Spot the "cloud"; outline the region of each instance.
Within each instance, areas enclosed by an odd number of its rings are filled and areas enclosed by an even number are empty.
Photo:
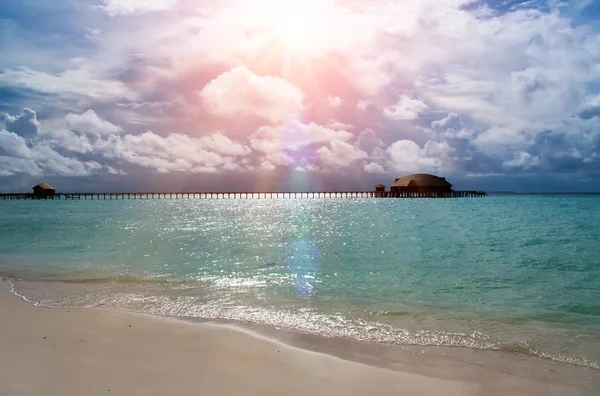
[[[373,153],[376,149],[385,147],[385,143],[380,139],[377,136],[376,132],[372,129],[368,128],[361,132],[358,137],[357,142],[358,147],[368,153]]]
[[[249,154],[251,150],[248,146],[233,141],[228,137],[220,133],[215,133],[215,134],[198,138],[198,142],[201,146],[218,153],[231,156],[244,156]]]
[[[61,129],[40,130],[40,138],[41,138],[52,147],[58,150],[64,150],[68,152],[83,154],[93,152],[93,146],[88,137],[88,136],[77,133],[70,130],[61,128]]]
[[[61,155],[44,142],[26,142],[24,138],[14,133],[4,130],[0,130],[0,162],[7,173],[14,174],[27,174],[35,176],[40,176],[44,174],[52,175],[75,176],[90,176],[102,167],[97,163],[88,161],[81,161],[77,159]]]
[[[36,136],[40,129],[40,123],[38,122],[36,112],[28,108],[24,108],[20,114],[16,116],[12,116],[8,114],[5,114],[5,126],[7,131],[12,132],[24,138],[32,138]]]
[[[10,174],[25,173],[36,176],[43,175],[86,176],[103,172],[114,174],[124,174],[122,166],[150,169],[160,173],[177,172],[188,172],[197,173],[214,172],[219,168],[226,170],[244,170],[233,157],[244,157],[251,153],[250,148],[232,140],[220,133],[195,138],[184,134],[172,133],[164,137],[150,131],[139,134],[123,133],[122,128],[102,119],[93,110],[80,114],[69,113],[64,118],[68,129],[43,129],[38,122],[39,133],[26,140],[15,133],[5,130],[0,130],[0,155],[5,160],[14,159],[16,164],[6,168]],[[26,108],[20,116],[7,116],[8,124],[14,129],[23,125],[30,128],[29,124],[23,124],[22,120],[36,120],[36,113]]]
[[[600,117],[600,95],[592,98],[586,101],[580,105],[577,112],[579,116],[583,119],[591,119],[596,117]]]
[[[370,163],[364,166],[364,171],[368,173],[384,173],[385,171],[383,167],[379,164],[374,162],[370,162]]]
[[[290,166],[296,163],[296,160],[288,153],[284,151],[279,151],[275,152],[271,152],[266,155],[266,159],[269,164],[274,165],[286,167]],[[264,164],[264,160],[262,164],[260,165]]]
[[[522,168],[526,170],[536,167],[540,165],[540,158],[537,156],[533,156],[527,152],[521,152],[511,160],[503,162],[506,168]]]
[[[104,11],[111,16],[124,15],[141,14],[149,12],[168,10],[174,8],[178,1],[179,0],[102,0],[102,4],[94,7]]]
[[[343,102],[341,98],[337,96],[333,97],[329,97],[328,100],[328,101],[331,107],[336,108],[342,105]]]
[[[0,155],[8,157],[25,158],[31,158],[30,148],[24,138],[20,136],[15,133],[4,130],[0,130]]]
[[[308,146],[326,143],[335,139],[342,141],[348,141],[354,136],[348,131],[329,128],[315,123],[306,124],[295,120],[276,127],[268,126],[260,127],[255,133],[250,136],[250,144],[253,149],[260,152],[267,153],[285,150],[290,151],[298,151]]]
[[[75,68],[68,69],[58,74],[52,74],[41,71],[32,70],[27,67],[21,67],[14,69],[5,70],[0,72],[0,81],[3,85],[17,87],[21,89],[28,89],[43,93],[63,96],[62,100],[84,97],[100,100],[131,98],[132,99],[136,97],[126,86],[123,82],[112,79],[107,79],[99,78],[98,73],[90,68],[86,64]]]
[[[325,168],[334,167],[332,168],[344,167],[348,167],[356,162],[367,158],[367,153],[346,142],[334,138],[331,142],[329,147],[325,146],[318,149],[316,153]]]
[[[277,167],[274,165],[269,161],[265,160],[266,161],[261,162],[260,168],[264,170],[271,171],[276,169]]]
[[[523,131],[519,131],[511,128],[493,127],[485,131],[477,135],[477,136],[472,143],[474,147],[483,152],[489,154],[501,154],[507,150],[512,150],[525,147],[528,143],[528,136]]]
[[[453,149],[446,143],[428,141],[423,148],[422,148],[414,142],[410,140],[401,140],[395,142],[386,150],[389,157],[389,165],[391,169],[403,173],[428,172],[435,173],[441,170],[448,171],[453,167],[448,160],[449,155]]]
[[[224,73],[213,80],[202,89],[200,96],[207,111],[215,115],[224,117],[233,116],[258,116],[273,123],[297,117],[303,110],[303,93],[296,87],[281,78],[270,76],[259,76],[253,73],[245,67],[241,66]]]
[[[94,147],[103,157],[124,162],[144,168],[152,169],[161,173],[174,172],[201,172],[224,164],[233,160],[206,149],[201,140],[182,134],[173,134],[163,137],[149,131],[138,135],[127,134],[123,136],[115,135],[109,136],[108,139],[96,142]]]
[[[509,6],[449,0],[372,1],[367,8],[360,2],[308,1],[301,11],[317,10],[309,28],[282,34],[293,25],[271,20],[260,4],[236,0],[221,2],[95,0],[92,13],[87,6],[54,9],[40,2],[19,17],[20,7],[9,6],[11,12],[3,26],[5,55],[0,62],[0,111],[12,113],[24,107],[39,110],[42,126],[30,112],[6,116],[2,136],[3,174],[53,172],[100,175],[110,173],[222,172],[224,185],[234,173],[268,170],[302,168],[319,176],[345,168],[369,178],[369,173],[423,171],[465,174],[568,173],[581,180],[590,180],[600,162],[599,94],[600,66],[600,31],[593,15],[582,17],[580,8],[556,2]],[[83,165],[62,167],[44,159],[42,155],[75,159]],[[4,167],[8,157],[18,165]]]
[[[432,122],[431,126],[433,129],[444,130],[452,129],[453,130],[461,130],[464,125],[463,121],[460,115],[456,113],[449,113],[448,116],[440,120],[434,121]]]
[[[44,171],[35,163],[37,162],[31,160],[9,156],[4,156],[0,155],[0,167],[2,176],[13,176],[25,174],[33,176],[39,176],[43,175]],[[2,138],[2,133],[0,130],[0,141]]]
[[[366,110],[374,105],[372,101],[370,100],[360,100],[357,104],[357,109],[361,111],[366,111]]]
[[[117,134],[122,132],[122,128],[102,119],[92,110],[87,110],[86,112],[80,115],[71,113],[67,114],[65,118],[66,125],[71,130],[93,135],[108,135]]]
[[[338,121],[332,120],[330,120],[332,121],[325,125],[326,128],[337,130],[344,130],[348,131],[354,129],[354,126],[350,124],[346,124]]]
[[[426,112],[429,108],[426,104],[419,100],[410,98],[404,95],[399,98],[397,104],[384,108],[384,113],[387,118],[394,120],[414,120],[418,118],[420,113]]]

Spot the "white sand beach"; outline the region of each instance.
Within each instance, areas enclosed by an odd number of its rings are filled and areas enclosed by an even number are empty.
[[[7,283],[0,281],[0,396],[30,395],[58,396],[103,395],[410,395],[574,395],[593,394],[593,390],[540,382],[475,365],[447,360],[433,359],[427,364],[419,363],[419,373],[399,370],[397,365],[392,368],[381,368],[342,359],[327,354],[299,349],[231,325],[192,323],[176,319],[97,308],[83,309],[54,309],[35,307],[10,293]]]

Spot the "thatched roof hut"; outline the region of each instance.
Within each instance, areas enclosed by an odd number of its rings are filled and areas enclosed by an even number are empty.
[[[375,186],[375,191],[378,192],[385,192],[385,187],[386,189],[385,185],[381,184],[377,184],[379,185]]]
[[[45,182],[43,182],[31,188],[33,189],[34,196],[35,195],[51,195],[56,193],[56,191],[54,187]]]
[[[448,192],[452,190],[452,184],[448,182],[445,178],[429,174],[412,174],[401,178],[397,178],[391,187],[391,191],[396,191],[400,192],[404,191],[411,192]]]

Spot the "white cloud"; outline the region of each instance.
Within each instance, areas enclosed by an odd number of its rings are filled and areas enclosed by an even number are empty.
[[[139,14],[156,11],[168,10],[174,8],[178,1],[179,0],[102,0],[102,4],[94,7],[100,9],[101,9],[111,16],[124,15]]]
[[[232,141],[230,138],[220,133],[215,133],[215,134],[198,138],[198,142],[202,147],[220,154],[231,156],[243,156],[248,155],[251,151],[249,147],[240,143]]]
[[[50,174],[72,176],[78,176],[91,175],[100,169],[101,165],[95,162],[83,161],[63,155],[54,150],[45,139],[46,135],[37,119],[36,111],[26,108],[17,116],[6,115],[5,123],[8,130],[0,130],[0,154],[3,158],[7,172],[14,174],[25,173],[33,175]]]
[[[13,156],[19,158],[31,158],[31,154],[30,149],[27,143],[24,138],[20,136],[15,133],[0,129],[0,155],[9,156]]]
[[[27,159],[9,156],[4,156],[0,155],[0,168],[4,176],[10,176],[24,174],[35,176],[43,175],[44,171],[38,165],[35,161]],[[0,130],[0,141],[2,138]]]
[[[401,140],[394,143],[386,150],[389,157],[389,162],[390,168],[403,173],[428,172],[435,173],[440,170],[446,171],[452,168],[452,164],[448,161],[452,149],[447,143],[428,141],[423,148],[422,148],[414,142],[410,140]]]
[[[370,173],[384,173],[385,171],[383,167],[379,164],[375,162],[370,162],[370,163],[364,166],[364,168],[365,172]]]
[[[358,56],[348,65],[352,75],[353,83],[359,90],[363,94],[369,96],[375,96],[387,87],[389,87],[393,81],[394,75],[394,63],[388,51],[385,51],[375,58]]]
[[[177,172],[215,172],[219,170],[241,170],[252,169],[248,161],[244,159],[238,162],[237,157],[245,157],[252,153],[250,148],[219,133],[195,138],[184,134],[172,133],[166,136],[162,136],[150,131],[140,134],[123,133],[122,128],[114,125],[101,118],[94,111],[88,111],[82,114],[68,114],[64,119],[69,129],[44,129],[38,124],[39,132],[30,139],[25,139],[15,133],[0,129],[0,157],[4,158],[2,164],[9,159],[15,160],[15,164],[5,168],[8,174],[25,173],[36,175],[47,175],[82,176],[105,172],[111,174],[126,174],[122,166],[147,168],[160,173]],[[36,113],[27,109],[23,118],[7,116],[10,126],[21,125],[18,120],[36,120]]]
[[[84,154],[92,151],[93,147],[87,136],[79,134],[67,129],[54,129],[50,130],[42,130],[40,133],[40,138],[42,138],[53,148],[66,150],[70,152]]]
[[[36,136],[40,129],[40,125],[37,119],[36,112],[26,107],[19,115],[13,116],[9,114],[5,114],[5,126],[7,131],[12,132],[24,138],[32,138]]]
[[[298,88],[281,78],[270,76],[259,76],[253,73],[245,67],[241,66],[224,73],[217,77],[203,88],[200,95],[207,111],[218,116],[258,116],[272,122],[278,122],[297,117],[303,110],[303,94]]]
[[[43,142],[31,142],[31,146],[21,137],[11,132],[0,130],[0,156],[2,159],[0,163],[4,165],[3,169],[12,174],[19,174],[23,173],[38,176],[44,174],[71,176],[87,176],[96,172],[99,168],[97,163],[81,161],[77,159],[61,155]]]
[[[533,156],[527,152],[521,152],[512,159],[503,163],[506,168],[522,168],[526,170],[531,169],[540,165],[540,158],[537,156]]]
[[[107,140],[102,140],[95,143],[95,150],[108,158],[117,159],[146,168],[154,169],[162,173],[174,171],[191,171],[199,166],[206,166],[213,167],[225,164],[225,159],[220,155],[214,152],[206,150],[200,140],[181,134],[170,134],[166,138],[149,131],[139,135],[133,135],[129,134],[122,136],[115,135],[109,136]]]
[[[397,104],[384,108],[384,113],[387,118],[394,120],[414,120],[418,118],[420,113],[426,112],[430,109],[426,104],[419,100],[410,98],[404,95],[399,98]]]
[[[101,35],[102,31],[101,29],[96,29],[88,27],[86,29],[86,33],[85,37],[89,39],[90,41],[94,42],[98,42],[99,40],[99,36]]]
[[[85,134],[98,135],[109,135],[121,133],[122,131],[121,127],[115,125],[101,118],[92,110],[88,110],[82,114],[76,114],[70,113],[65,116],[65,121],[68,128],[75,131],[78,131]]]
[[[112,166],[106,166],[107,172],[112,175],[126,175],[126,172],[120,169],[113,168]]]
[[[335,139],[342,141],[348,141],[354,137],[349,131],[332,129],[314,123],[304,124],[298,121],[292,121],[276,127],[266,126],[259,128],[250,138],[251,147],[255,150],[260,152],[267,153],[284,150],[291,151],[297,151],[307,146],[318,144],[326,143]]]
[[[327,128],[337,130],[344,130],[348,131],[354,129],[354,126],[350,124],[346,124],[338,121],[332,120],[327,124],[325,125]]]
[[[0,74],[0,83],[9,86],[14,86],[44,93],[61,95],[61,99],[70,99],[84,97],[101,100],[120,98],[129,98],[133,100],[135,96],[124,83],[113,79],[105,79],[99,78],[96,72],[86,67],[80,67],[72,69],[68,69],[58,74],[50,74],[45,72],[32,70],[26,67],[6,70]]]
[[[371,100],[364,99],[366,100],[360,100],[357,104],[357,109],[361,111],[365,111],[369,108],[375,105],[373,103]]]
[[[273,164],[286,167],[294,164],[296,161],[292,156],[284,151],[279,151],[277,152],[270,153],[266,155],[267,161],[271,164]]]
[[[367,158],[367,153],[355,147],[349,143],[337,139],[333,139],[330,144],[330,147],[324,146],[315,151],[316,153],[325,167],[348,167],[356,162]]]
[[[368,153],[373,153],[376,149],[385,147],[385,143],[380,139],[377,136],[374,130],[370,129],[366,129],[360,133],[358,137],[357,142],[358,147]]]
[[[328,101],[331,107],[336,108],[342,105],[343,102],[341,98],[337,96],[333,97],[329,96],[331,97],[328,97]]]
[[[586,100],[578,107],[577,112],[580,117],[584,119],[590,119],[595,117],[600,118],[600,95],[597,95]]]
[[[433,121],[431,125],[432,128],[437,129],[445,130],[449,129],[456,130],[460,130],[464,125],[463,121],[460,115],[456,113],[449,113],[446,117],[440,120]]]
[[[264,170],[271,171],[276,169],[276,166],[274,165],[269,161],[265,161],[267,160],[261,162],[260,168]]]
[[[472,143],[479,150],[487,154],[492,154],[497,155],[501,154],[507,150],[512,150],[525,147],[528,143],[529,139],[524,133],[511,128],[492,127],[476,136]]]

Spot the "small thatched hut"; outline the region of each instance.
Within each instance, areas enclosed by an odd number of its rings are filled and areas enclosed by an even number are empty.
[[[48,196],[53,195],[57,192],[56,191],[52,186],[47,183],[43,182],[33,187],[33,194],[36,196]]]
[[[385,192],[385,187],[386,189],[385,185],[381,184],[377,184],[379,185],[375,186],[375,192]]]
[[[391,192],[427,193],[450,192],[452,191],[452,185],[445,178],[427,174],[412,174],[395,180],[391,187]]]

